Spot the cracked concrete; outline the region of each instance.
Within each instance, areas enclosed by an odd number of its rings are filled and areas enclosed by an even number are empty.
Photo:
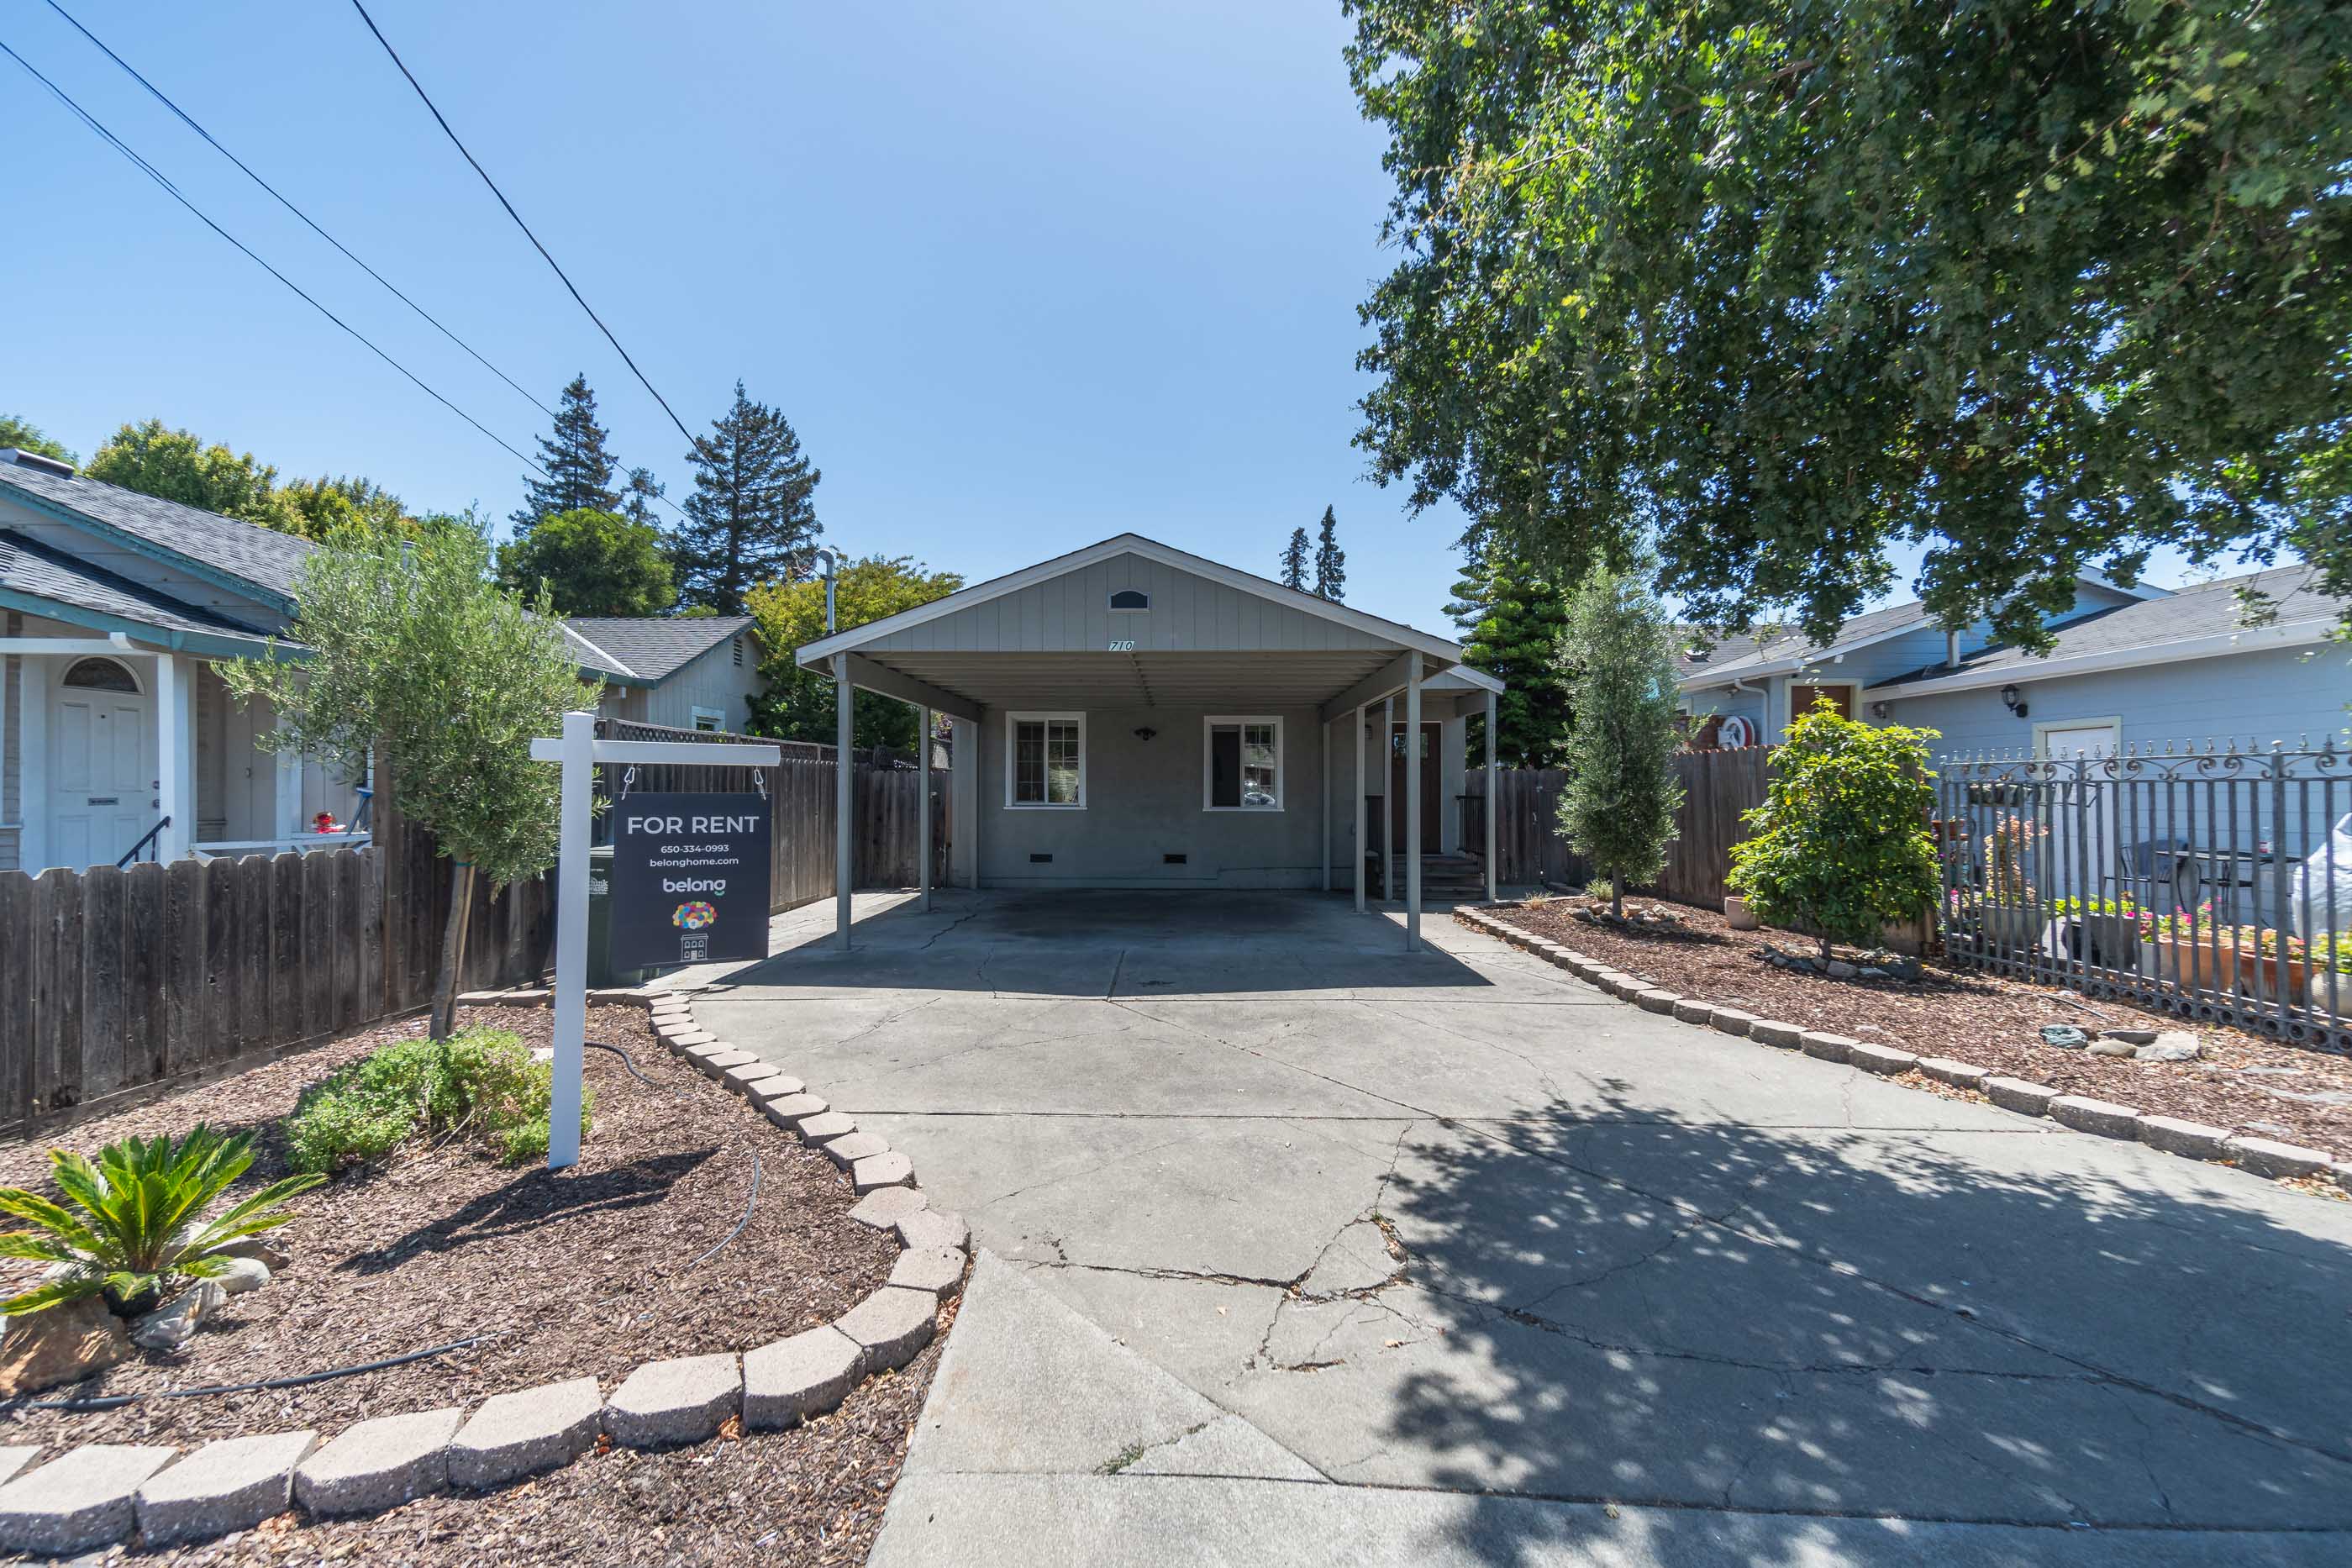
[[[1238,1557],[1313,1562],[2321,1563],[2352,1551],[2352,1354],[2341,1331],[2352,1213],[2227,1170],[2157,1155],[1641,1012],[1448,921],[1429,921],[1430,952],[1404,956],[1393,923],[1316,897],[950,894],[929,916],[863,904],[857,953],[823,946],[824,910],[787,917],[786,950],[697,1005],[721,1036],[772,1058],[916,1159],[934,1200],[966,1215],[983,1251],[874,1561],[1058,1562]]]

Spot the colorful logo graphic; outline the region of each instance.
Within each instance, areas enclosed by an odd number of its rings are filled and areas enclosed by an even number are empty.
[[[714,905],[706,901],[693,901],[677,905],[671,917],[671,924],[685,931],[698,931],[714,923],[719,916]]]

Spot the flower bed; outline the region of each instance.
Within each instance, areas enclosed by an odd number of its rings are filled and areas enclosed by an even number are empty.
[[[268,1237],[293,1263],[261,1289],[230,1298],[178,1352],[146,1354],[37,1398],[83,1397],[277,1378],[410,1352],[481,1333],[495,1336],[468,1350],[302,1388],[137,1403],[113,1411],[76,1413],[0,1406],[0,1443],[191,1443],[252,1430],[341,1426],[371,1415],[467,1403],[506,1391],[592,1374],[609,1386],[646,1361],[754,1345],[834,1320],[886,1280],[899,1248],[887,1235],[846,1219],[856,1195],[832,1160],[761,1117],[656,1041],[641,1010],[604,1006],[590,1013],[588,1037],[626,1049],[646,1083],[608,1050],[586,1054],[597,1123],[572,1171],[501,1164],[466,1138],[404,1151],[296,1198],[299,1221]],[[261,1133],[251,1185],[285,1173],[289,1152],[278,1122],[310,1083],[419,1025],[365,1033],[362,1037],[69,1130],[64,1139],[78,1149],[207,1122]],[[535,1044],[549,1038],[551,1013],[530,1007],[470,1009],[464,1021],[510,1029]],[[47,1169],[37,1144],[0,1152],[0,1184],[38,1186]],[[760,1198],[740,1235],[689,1269],[744,1216],[755,1152],[761,1166]],[[38,1276],[37,1265],[0,1264],[0,1285],[22,1290]]]
[[[1929,1056],[1952,1057],[2073,1093],[2352,1156],[2352,1059],[2224,1027],[2195,1025],[2115,1000],[2089,1001],[2063,991],[1927,963],[1916,981],[1834,976],[1772,966],[1769,949],[1803,949],[1806,940],[1770,931],[1735,931],[1718,912],[1670,906],[1684,922],[1679,929],[1638,931],[1593,923],[1578,916],[1580,898],[1538,900],[1496,911],[1527,930],[1646,977],[1667,990],[1740,1008],[1766,1017]],[[2113,1058],[2045,1045],[2038,1031],[2053,1023],[2085,1028],[2194,1029],[2204,1052],[2196,1061],[2160,1062]]]

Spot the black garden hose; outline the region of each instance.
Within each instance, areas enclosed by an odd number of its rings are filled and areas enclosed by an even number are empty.
[[[502,1331],[473,1336],[436,1347],[350,1366],[292,1376],[234,1384],[126,1394],[72,1400],[33,1402],[26,1409],[89,1412],[120,1408],[144,1398],[171,1399],[296,1387],[410,1363],[469,1347],[499,1336]]]
[[[621,1058],[628,1072],[650,1088],[658,1087],[638,1068],[628,1053],[619,1047],[594,1041],[583,1041],[584,1045],[591,1048],[606,1050]]]

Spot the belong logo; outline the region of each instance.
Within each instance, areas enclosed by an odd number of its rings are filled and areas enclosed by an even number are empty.
[[[664,892],[669,894],[707,893],[719,897],[725,897],[728,885],[726,879],[665,878],[660,884]]]

